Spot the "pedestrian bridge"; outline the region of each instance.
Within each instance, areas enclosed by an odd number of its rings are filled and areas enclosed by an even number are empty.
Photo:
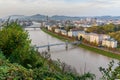
[[[38,28],[42,28],[38,26],[39,27],[35,26],[37,27],[32,26],[34,27],[30,26],[31,27],[26,26],[22,28],[35,28],[33,29]]]
[[[48,51],[50,51],[50,47],[55,46],[61,45],[65,45],[65,49],[67,50],[68,48],[68,44],[75,45],[77,45],[81,43],[80,41],[69,42],[65,41],[67,42],[60,43],[50,44],[48,43],[47,45],[37,46],[36,47],[37,49],[47,47],[48,49]]]

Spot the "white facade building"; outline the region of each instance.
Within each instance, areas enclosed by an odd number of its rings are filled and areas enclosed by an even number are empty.
[[[62,31],[59,29],[55,29],[56,34],[57,33],[60,33]]]
[[[85,40],[90,41],[90,34],[89,33],[85,33],[83,30],[83,32],[79,32],[78,35],[78,39],[80,39],[80,37],[84,38]]]
[[[92,42],[98,44],[102,42],[102,36],[94,33],[90,34],[90,42]]]
[[[68,33],[69,38],[70,37],[74,37],[72,36],[77,37],[78,35],[78,34],[83,32],[85,31],[75,30],[70,30]]]
[[[81,36],[86,40],[90,42],[96,43],[96,44],[108,47],[115,48],[117,47],[117,41],[112,38],[111,39],[109,35],[102,34],[90,33],[88,33],[82,32],[78,34],[78,38],[79,40]]]
[[[111,47],[112,48],[116,48],[117,46],[117,41],[113,39],[104,39],[102,42],[102,46]]]
[[[111,38],[110,37],[109,35],[101,34],[91,33],[90,36],[90,42],[96,43],[97,44],[101,44],[102,42],[102,40],[107,39]]]
[[[61,30],[61,34],[67,36],[67,31],[65,30]]]
[[[52,31],[52,27],[51,26],[47,26],[48,30]]]

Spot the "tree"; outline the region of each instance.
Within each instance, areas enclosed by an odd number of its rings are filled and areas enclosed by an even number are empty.
[[[104,68],[100,67],[99,69],[102,74],[102,80],[113,80],[120,79],[120,62],[119,62],[117,67],[116,68],[112,68],[114,67],[114,61],[112,61],[108,64],[108,68]]]
[[[87,30],[87,32],[91,32],[100,34],[104,34],[105,32],[104,28],[101,26],[92,26],[94,27],[89,27]]]
[[[113,24],[109,24],[104,26],[103,25],[104,30],[108,33],[110,32],[114,32],[115,28],[115,25]]]
[[[82,41],[83,39],[82,35],[81,37],[80,35],[79,41]]]
[[[108,34],[115,39],[119,42],[120,42],[120,31],[116,31],[118,32],[112,32]]]
[[[25,46],[30,46],[30,40],[29,40],[27,32],[26,32],[15,22],[11,22],[13,23],[8,24],[8,26],[3,28],[0,32],[0,48],[6,56],[7,57],[11,56],[9,55],[12,54],[16,49],[21,47],[21,48]]]
[[[13,22],[11,23],[10,23],[0,31],[0,48],[3,53],[6,57],[7,58],[11,61],[10,62],[14,63],[18,63],[27,68],[34,68],[38,66],[40,66],[38,67],[42,66],[42,61],[41,61],[39,56],[38,58],[37,50],[36,52],[33,46],[32,48],[30,44],[31,42],[29,38],[28,33],[22,29],[23,28],[16,23],[17,22]]]

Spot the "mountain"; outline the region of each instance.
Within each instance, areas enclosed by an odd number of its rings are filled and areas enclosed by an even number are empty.
[[[37,14],[35,15],[29,16],[29,19],[32,20],[36,21],[41,20],[46,20],[47,16],[39,14]]]
[[[28,16],[20,15],[12,15],[8,16],[1,19],[5,20],[9,18],[11,19],[9,20],[17,20],[17,19],[22,21],[26,20],[25,21],[29,20]]]
[[[11,20],[17,20],[15,19],[23,20],[27,20],[38,21],[42,21],[47,20],[47,18],[51,20],[80,20],[80,17],[76,17],[66,16],[62,16],[56,15],[49,17],[45,15],[37,14],[35,15],[30,16],[18,15],[13,15],[3,18],[4,19],[8,19],[10,17]]]
[[[55,15],[51,17],[50,18],[50,19],[55,20],[80,20],[80,17],[76,17],[64,16]]]
[[[94,17],[98,19],[111,20],[115,20],[120,19],[120,16],[96,16]]]
[[[10,16],[10,19],[14,20],[18,19],[21,20],[25,20],[38,21],[43,21],[48,19],[53,20],[78,20],[88,18],[86,17],[76,17],[66,16],[62,15],[64,16],[56,15],[49,17],[45,15],[37,14],[35,15],[30,16],[18,15],[12,15],[2,19],[8,19]],[[116,20],[120,19],[120,16],[95,16],[91,17],[87,17],[90,18],[94,18],[104,20]]]
[[[9,16],[11,19],[23,19],[27,16],[21,15],[13,15]]]

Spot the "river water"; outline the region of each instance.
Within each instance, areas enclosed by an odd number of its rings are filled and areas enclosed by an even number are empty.
[[[97,77],[97,79],[95,80],[98,80],[99,77],[101,77],[101,73],[99,71],[99,67],[107,67],[109,62],[113,60],[113,59],[106,57],[88,50],[81,48],[71,45],[67,46],[69,47],[67,51],[65,48],[65,45],[58,45],[60,46],[56,46],[50,47],[50,51],[51,57],[53,60],[61,59],[59,60],[66,63],[69,65],[70,65],[76,69],[78,73],[83,74],[85,72],[89,72],[94,73]],[[49,43],[50,44],[56,43],[60,43],[63,41],[60,41],[60,40],[53,37],[45,33],[40,29],[25,29],[28,30],[30,37],[31,41],[32,39],[32,44],[35,45],[39,46],[46,45]],[[40,48],[39,51],[41,52],[47,50],[47,48]],[[37,24],[32,25],[35,26],[39,26],[39,24],[35,23]],[[116,60],[115,60],[116,62],[118,61]]]

